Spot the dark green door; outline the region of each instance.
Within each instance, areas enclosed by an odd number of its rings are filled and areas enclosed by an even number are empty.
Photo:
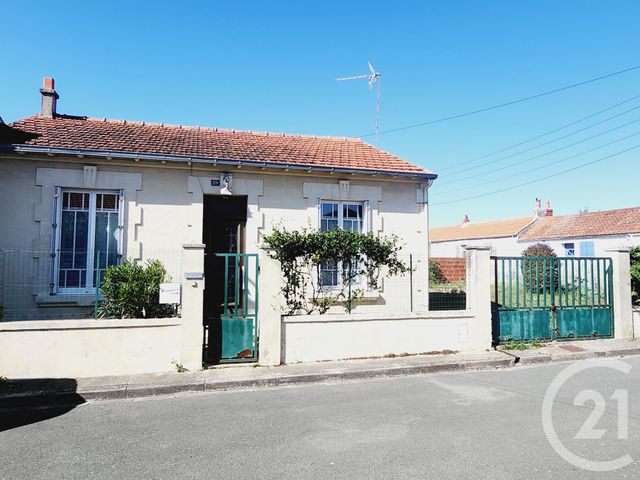
[[[509,340],[563,340],[608,337],[613,336],[612,281],[612,262],[610,258],[592,257],[492,257],[493,267],[493,294],[492,309],[494,341],[498,343]]]
[[[224,285],[222,311],[220,315],[220,330],[221,352],[219,361],[223,363],[238,362],[252,362],[257,360],[258,351],[257,338],[258,288],[259,265],[257,254],[217,254],[223,261],[225,277]]]

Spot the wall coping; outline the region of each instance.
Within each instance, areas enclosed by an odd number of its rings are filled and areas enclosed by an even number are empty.
[[[298,315],[282,316],[282,323],[325,323],[348,322],[385,321],[410,320],[438,320],[470,318],[476,317],[473,311],[467,310],[458,310],[456,311],[439,311],[415,313],[389,314],[382,313],[342,314],[324,314]]]
[[[29,320],[23,321],[19,320],[13,321],[0,322],[0,332],[37,331],[68,330],[112,329],[139,328],[164,327],[178,326],[182,323],[180,318],[163,318],[161,319],[81,319],[57,320]]]

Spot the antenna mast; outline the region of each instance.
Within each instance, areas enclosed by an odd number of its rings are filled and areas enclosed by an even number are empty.
[[[370,73],[362,75],[358,75],[354,76],[337,78],[336,81],[342,81],[360,79],[367,79],[369,88],[371,91],[376,84],[377,93],[376,91],[376,146],[378,145],[379,139],[379,121],[380,99],[380,95],[381,73],[376,71],[371,62],[368,62]]]

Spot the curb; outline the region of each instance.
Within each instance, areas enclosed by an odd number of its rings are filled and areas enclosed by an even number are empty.
[[[391,366],[376,369],[337,371],[295,375],[281,375],[275,374],[261,378],[220,381],[208,381],[204,379],[194,382],[159,385],[110,385],[96,388],[80,389],[73,391],[47,392],[41,390],[25,391],[18,393],[0,396],[0,408],[14,408],[22,406],[63,406],[71,404],[77,405],[89,401],[116,400],[155,397],[185,393],[223,391],[283,386],[341,381],[347,381],[426,374],[445,372],[482,370],[513,367],[515,363],[514,357],[496,360],[484,360],[424,365]]]

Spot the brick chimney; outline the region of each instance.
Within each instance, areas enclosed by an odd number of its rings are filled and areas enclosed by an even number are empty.
[[[55,90],[54,86],[55,82],[52,77],[44,77],[43,82],[43,86],[40,90],[41,96],[41,110],[40,115],[46,118],[54,118],[56,115],[57,98],[58,100],[59,96]]]
[[[544,211],[544,215],[548,217],[554,216],[553,215],[553,210],[550,206],[550,202],[548,199],[546,202],[546,206]]]

